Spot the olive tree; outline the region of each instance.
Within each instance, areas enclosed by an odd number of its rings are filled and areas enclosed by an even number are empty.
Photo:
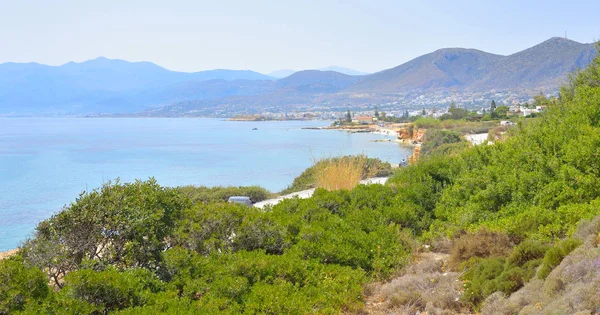
[[[161,253],[171,246],[169,239],[176,223],[184,209],[189,206],[189,200],[183,197],[173,189],[161,187],[154,179],[138,181],[131,183],[110,182],[95,190],[82,193],[76,201],[49,219],[39,224],[32,239],[26,242],[23,248],[24,258],[29,262],[47,271],[51,279],[59,286],[61,278],[68,272],[78,268],[84,262],[100,268],[111,265],[120,268],[138,267],[152,269],[157,268],[161,259]]]

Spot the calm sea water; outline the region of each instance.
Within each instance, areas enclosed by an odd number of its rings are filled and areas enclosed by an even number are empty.
[[[295,177],[312,164],[312,159],[360,153],[394,163],[411,155],[411,149],[392,142],[372,142],[385,136],[364,133],[354,134],[338,131],[304,130],[300,128],[327,125],[331,122],[316,121],[254,122],[234,122],[215,119],[202,119],[182,118],[178,119],[72,118],[0,118],[0,251],[14,248],[29,235],[36,225],[74,200],[81,191],[97,188],[105,182],[119,177],[123,182],[154,177],[164,186],[195,185],[217,186],[230,185],[260,185],[272,191],[279,191],[287,187]]]

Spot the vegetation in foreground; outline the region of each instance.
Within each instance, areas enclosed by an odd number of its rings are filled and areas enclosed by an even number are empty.
[[[444,269],[465,285],[456,289],[439,277],[428,283],[416,275],[412,281],[429,292],[397,282],[396,290],[389,292],[392,310],[410,305],[412,309],[454,312],[481,310],[489,314],[517,313],[528,314],[552,312],[569,313],[596,311],[600,306],[597,296],[598,284],[600,183],[600,56],[561,91],[561,99],[539,118],[520,123],[507,139],[494,145],[462,149],[451,155],[431,154],[414,165],[398,170],[386,185],[358,186],[352,190],[316,190],[313,198],[288,200],[265,210],[218,202],[195,202],[179,190],[159,186],[155,181],[108,184],[97,190],[82,194],[75,202],[37,227],[34,237],[24,244],[19,254],[0,262],[0,313],[113,313],[130,314],[163,313],[334,313],[359,311],[363,307],[365,283],[388,279],[410,268],[410,257],[418,243],[425,243],[438,252],[448,248],[449,266],[430,268],[427,276]],[[454,292],[452,302],[443,293]]]

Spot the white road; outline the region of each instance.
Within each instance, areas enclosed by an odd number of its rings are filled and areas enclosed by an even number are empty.
[[[255,203],[253,206],[259,208],[263,208],[268,205],[274,205],[280,202],[285,199],[293,198],[297,197],[301,199],[310,198],[316,189],[311,189],[305,190],[281,196],[277,198],[265,200],[260,202]],[[365,180],[361,180],[361,184],[383,184],[387,181],[387,177],[376,177]]]

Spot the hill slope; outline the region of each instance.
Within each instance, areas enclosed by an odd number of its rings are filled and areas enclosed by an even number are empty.
[[[364,92],[395,93],[405,90],[425,90],[449,88],[467,88],[486,71],[488,65],[499,60],[503,56],[495,55],[472,49],[451,48],[449,49],[441,49],[434,52],[417,58],[399,66],[367,76],[360,82],[350,88],[350,92]]]
[[[349,88],[348,92],[395,93],[410,91],[431,91],[448,89],[459,90],[480,91],[490,89],[519,89],[556,88],[562,84],[568,73],[588,65],[597,53],[593,44],[584,44],[561,38],[552,38],[529,49],[506,56],[491,54],[477,50],[456,48],[444,49],[419,57],[399,66],[367,76],[357,84]]]
[[[555,37],[528,49],[505,57],[488,66],[487,73],[471,88],[476,89],[487,89],[494,88],[498,89],[525,88],[555,88],[564,83],[568,73],[585,68],[596,55],[597,51],[593,44],[583,44],[562,38]]]

